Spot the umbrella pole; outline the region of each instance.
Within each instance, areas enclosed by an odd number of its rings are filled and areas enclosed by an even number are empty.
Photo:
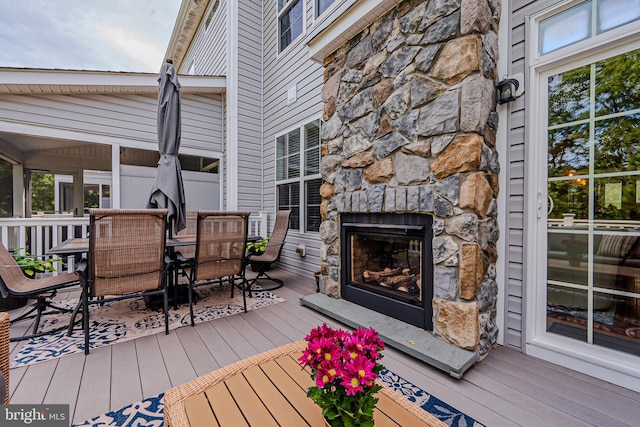
[[[173,291],[173,302],[174,310],[177,310],[178,302],[178,274],[177,261],[175,253],[175,249],[172,245],[168,251],[169,258],[171,263],[169,267],[170,270],[168,288],[169,286],[168,292]],[[167,237],[170,241],[173,237],[173,217],[168,217],[168,226]]]

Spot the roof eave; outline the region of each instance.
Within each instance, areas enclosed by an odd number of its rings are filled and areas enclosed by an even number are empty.
[[[210,0],[182,0],[182,1],[170,40],[165,54],[165,58],[172,59],[175,67],[179,70],[186,54],[209,4]]]
[[[325,26],[318,29],[311,37],[308,43],[310,59],[323,64],[325,59],[346,43],[389,11],[398,5],[398,1],[394,0],[362,0],[354,2],[349,2],[344,4],[343,8],[340,8],[335,12],[340,15],[332,22]]]

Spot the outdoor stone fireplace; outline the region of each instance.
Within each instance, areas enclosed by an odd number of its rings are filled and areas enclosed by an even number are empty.
[[[486,354],[496,341],[496,280],[497,203],[499,164],[495,143],[497,123],[494,88],[496,82],[498,2],[483,0],[402,1],[395,8],[325,59],[325,82],[322,92],[324,123],[322,133],[323,141],[321,227],[321,290],[329,296],[343,298],[345,279],[354,272],[343,270],[354,260],[346,258],[343,226],[371,214],[383,219],[385,214],[408,214],[429,216],[430,249],[426,260],[433,279],[425,280],[425,270],[421,270],[421,296],[428,299],[428,315],[433,319],[424,326],[438,337],[459,347]],[[415,295],[416,271],[409,271],[414,278],[403,285],[408,300]],[[362,246],[379,245],[383,239]],[[416,245],[407,243],[408,250]]]

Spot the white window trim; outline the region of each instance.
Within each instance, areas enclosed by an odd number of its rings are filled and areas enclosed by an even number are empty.
[[[632,50],[640,48],[640,22],[634,22],[549,53],[542,56],[538,56],[538,23],[543,19],[574,5],[580,1],[571,1],[562,3],[529,18],[527,35],[531,46],[527,51],[529,59],[529,69],[527,87],[531,88],[527,105],[527,143],[525,154],[527,160],[525,172],[527,178],[526,189],[525,224],[526,230],[525,265],[534,266],[540,259],[546,259],[546,243],[535,236],[546,236],[546,227],[537,216],[541,208],[542,219],[546,218],[546,200],[542,200],[547,176],[538,172],[546,167],[546,150],[535,149],[546,146],[546,130],[541,124],[547,122],[547,92],[546,79],[549,75],[560,73]],[[526,353],[534,356],[640,392],[640,368],[637,356],[551,334],[546,332],[546,313],[540,301],[546,301],[546,287],[533,285],[546,278],[546,270],[542,272],[535,268],[529,267],[526,271],[526,322],[524,326]]]
[[[553,64],[554,69],[558,63],[564,61],[569,62],[573,62],[572,58],[581,57],[588,51],[590,55],[605,51],[607,51],[612,43],[624,43],[625,40],[635,40],[640,29],[640,21],[633,22],[592,37],[558,49],[543,55],[538,54],[539,49],[538,40],[538,24],[543,20],[578,4],[585,0],[573,0],[563,2],[538,14],[534,15],[530,18],[529,33],[530,47],[528,51],[530,55],[530,68],[535,67],[544,67],[544,65]]]
[[[312,0],[312,18],[315,24],[316,21],[322,21],[325,17],[329,16],[332,12],[334,10],[342,3],[344,3],[344,0],[334,0],[332,4],[323,12],[320,14],[317,13],[317,0]]]
[[[320,232],[306,230],[306,192],[305,185],[307,181],[317,180],[322,178],[320,172],[312,175],[305,175],[305,148],[304,129],[306,125],[319,120],[321,130],[323,123],[322,117],[319,115],[304,120],[295,125],[290,127],[283,131],[276,134],[274,138],[275,150],[275,157],[276,162],[274,166],[275,170],[274,176],[275,176],[274,194],[276,195],[276,209],[278,209],[278,201],[277,199],[278,185],[298,182],[300,185],[299,203],[300,209],[300,229],[291,229],[289,230],[301,234],[309,234],[316,235]],[[300,169],[300,176],[295,178],[289,178],[281,180],[277,180],[277,139],[296,129],[300,131],[300,151],[299,155]],[[322,159],[320,157],[320,165]]]
[[[276,20],[276,50],[277,54],[276,58],[280,58],[280,56],[284,56],[292,50],[293,50],[295,46],[299,45],[307,34],[307,21],[306,4],[305,0],[301,0],[303,7],[303,11],[302,22],[303,28],[301,34],[297,37],[291,41],[287,47],[280,51],[280,20],[283,14],[288,11],[291,5],[295,0],[289,0],[289,3],[280,11],[277,10],[278,6],[276,1],[275,7],[277,19]]]

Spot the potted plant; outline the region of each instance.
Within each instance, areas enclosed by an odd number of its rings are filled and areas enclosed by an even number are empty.
[[[307,396],[322,408],[322,413],[326,424],[331,427],[374,426],[373,413],[378,399],[373,395],[382,388],[375,381],[384,366],[377,362],[382,358],[381,352],[384,348],[384,343],[373,328],[368,329],[360,328],[352,333],[339,329],[334,329],[325,324],[313,329],[305,339],[309,343],[298,360],[303,367],[310,366],[311,376],[316,384],[308,389]]]
[[[577,238],[566,238],[568,239],[563,239],[561,243],[565,246],[568,259],[571,266],[580,266],[582,260],[584,256],[587,252],[588,246],[588,241]]]
[[[55,271],[56,269],[54,265],[56,263],[62,263],[62,261],[58,259],[42,259],[30,254],[26,251],[23,256],[20,252],[24,250],[24,248],[17,248],[13,250],[12,255],[19,265],[26,276],[30,278],[35,278],[38,273],[42,274]]]
[[[247,255],[248,254],[253,255],[260,255],[264,253],[266,249],[268,242],[268,238],[263,238],[263,239],[253,242],[248,242],[246,246]]]

